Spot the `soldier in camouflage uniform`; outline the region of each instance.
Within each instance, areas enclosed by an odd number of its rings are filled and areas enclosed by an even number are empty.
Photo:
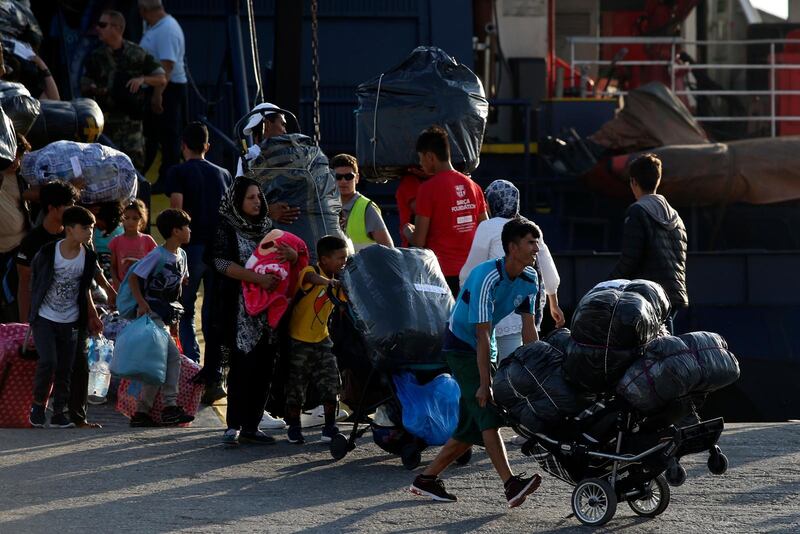
[[[97,25],[98,36],[102,44],[86,59],[84,75],[81,80],[81,94],[94,98],[106,114],[104,133],[115,143],[118,148],[130,157],[135,167],[141,171],[144,163],[143,116],[148,103],[143,86],[157,87],[164,86],[167,82],[164,70],[160,63],[138,45],[122,38],[125,27],[125,17],[117,11],[107,10],[102,13]]]

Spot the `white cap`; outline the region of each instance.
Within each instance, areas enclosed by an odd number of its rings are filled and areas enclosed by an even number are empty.
[[[251,116],[248,121],[243,130],[244,135],[250,135],[255,127],[262,123],[264,116],[282,112],[282,109],[271,103],[265,102],[257,105],[252,111],[261,110],[261,111],[274,110],[270,113],[261,113]]]

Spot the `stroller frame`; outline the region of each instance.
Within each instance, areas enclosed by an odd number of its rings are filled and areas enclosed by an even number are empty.
[[[373,362],[370,371],[362,389],[359,403],[353,414],[353,427],[348,436],[342,433],[335,434],[330,443],[330,452],[333,459],[337,461],[343,458],[356,447],[356,440],[362,437],[371,427],[367,415],[383,405],[393,400],[398,401],[394,386],[390,386],[391,395],[386,397],[371,405],[365,405],[364,401],[377,374],[382,373],[388,374],[392,371],[420,371],[425,370],[446,372],[448,368],[445,363],[413,364],[408,364],[396,366],[391,369],[381,369]],[[417,467],[421,461],[421,451],[417,448],[409,449],[400,455],[405,468],[411,470]]]
[[[724,427],[723,418],[717,418],[682,427],[672,425],[647,429],[647,421],[629,409],[622,409],[617,412],[615,424],[616,437],[604,443],[592,437],[577,418],[563,421],[569,429],[561,440],[540,432],[531,434],[523,427],[513,424],[519,433],[529,438],[522,448],[524,454],[533,457],[544,471],[574,487],[571,501],[574,515],[581,523],[591,526],[603,525],[614,517],[618,501],[625,500],[636,514],[646,517],[655,517],[667,509],[670,499],[669,485],[680,486],[686,479],[686,471],[680,464],[680,459],[687,455],[709,451],[708,468],[712,474],[722,475],[727,469],[728,461],[717,444]],[[602,405],[604,409],[598,414],[607,416],[613,413],[613,408]],[[603,448],[613,444],[613,451]]]

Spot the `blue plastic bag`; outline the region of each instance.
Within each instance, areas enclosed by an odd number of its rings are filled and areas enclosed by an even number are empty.
[[[460,388],[454,378],[448,374],[442,374],[426,384],[420,385],[412,373],[402,373],[393,377],[399,399],[402,406],[402,419],[403,425],[408,432],[422,439],[429,445],[442,445],[451,437],[458,423],[459,411]]]
[[[126,326],[117,337],[114,347],[114,355],[110,367],[111,373],[118,376],[140,381],[146,384],[157,385],[165,384],[169,335],[166,330],[156,325],[149,316],[145,315]]]

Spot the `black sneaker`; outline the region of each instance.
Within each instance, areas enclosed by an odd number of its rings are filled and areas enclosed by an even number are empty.
[[[180,406],[168,406],[163,409],[161,416],[161,424],[165,426],[171,426],[189,423],[193,421],[195,417],[187,414]]]
[[[330,443],[335,436],[339,433],[339,428],[335,425],[325,425],[322,431],[320,441],[324,443]]]
[[[276,442],[275,438],[266,434],[262,430],[258,430],[251,432],[241,431],[239,435],[239,442],[244,443],[258,444],[267,445],[275,444]]]
[[[305,439],[302,433],[302,427],[298,426],[290,426],[287,432],[287,439],[290,443],[297,444],[301,444],[305,443]]]
[[[45,407],[42,405],[33,404],[30,411],[29,418],[29,422],[33,428],[43,428],[45,424],[46,420]]]
[[[131,427],[155,427],[159,425],[151,418],[149,414],[142,412],[136,412],[131,418],[129,423]]]
[[[52,416],[50,422],[49,426],[52,428],[60,428],[64,429],[69,428],[74,428],[75,424],[63,413],[57,413]]]
[[[528,495],[532,493],[538,488],[541,483],[541,476],[536,474],[531,477],[525,477],[524,473],[512,476],[505,484],[505,495],[507,499],[509,508],[513,508],[522,504]]]
[[[415,479],[409,489],[414,494],[429,497],[435,501],[448,502],[456,502],[458,497],[447,492],[443,482],[438,476],[430,477],[419,475]]]

